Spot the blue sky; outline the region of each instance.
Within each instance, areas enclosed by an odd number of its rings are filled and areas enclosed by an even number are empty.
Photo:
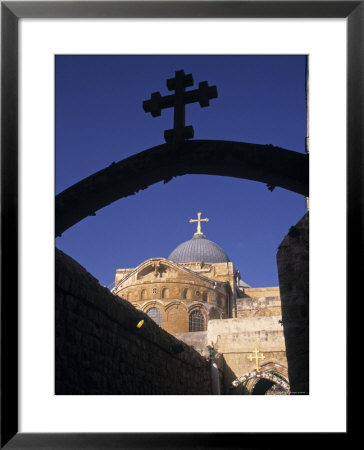
[[[160,117],[154,118],[143,111],[142,102],[150,98],[151,93],[158,91],[163,95],[172,94],[166,88],[166,80],[174,76],[175,71],[182,69],[193,76],[195,85],[187,90],[196,88],[201,80],[217,86],[218,98],[210,100],[210,107],[202,108],[197,104],[186,105],[186,124],[194,127],[195,139],[218,139],[274,145],[299,152],[305,152],[306,120],[305,83],[305,57],[301,55],[270,56],[218,55],[137,55],[56,55],[56,194],[111,163],[164,142],[163,131],[173,127],[173,109],[163,110]],[[108,286],[113,282],[116,268],[134,267],[150,257],[167,257],[178,244],[191,238],[197,226],[188,222],[200,211],[210,222],[202,224],[202,230],[207,238],[219,244],[241,272],[242,279],[252,286],[278,286],[276,254],[279,244],[291,226],[305,214],[305,202],[302,196],[278,187],[271,193],[264,184],[247,180],[213,176],[186,175],[175,178],[166,184],[158,183],[135,195],[120,200],[97,212],[96,217],[88,217],[63,233],[62,237],[56,239],[56,246],[74,258],[99,280],[101,284]]]

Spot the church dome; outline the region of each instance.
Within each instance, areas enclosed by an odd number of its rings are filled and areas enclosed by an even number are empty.
[[[222,248],[214,242],[209,240],[201,233],[195,233],[191,239],[182,243],[174,249],[167,259],[177,263],[188,262],[199,262],[214,263],[229,262],[230,260]]]

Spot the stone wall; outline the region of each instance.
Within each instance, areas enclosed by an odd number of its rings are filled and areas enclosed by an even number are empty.
[[[195,349],[206,358],[210,353],[208,346],[213,347],[218,354],[219,360],[218,370],[219,369],[222,394],[237,393],[241,395],[242,391],[232,392],[232,381],[255,370],[255,360],[251,361],[248,357],[255,349],[259,350],[258,356],[263,354],[264,359],[259,362],[261,368],[268,371],[273,370],[281,375],[288,381],[287,362],[283,328],[280,322],[281,316],[257,316],[253,317],[243,317],[235,319],[209,320],[207,332],[183,333],[173,335]]]
[[[209,352],[207,346],[212,343],[207,341],[207,331],[203,331],[201,332],[176,333],[173,335],[178,339],[184,341],[188,345],[192,347],[202,355],[202,356],[207,357],[209,356]]]
[[[309,394],[309,388],[309,214],[307,213],[296,225],[291,228],[279,247],[277,257],[282,307],[282,318],[287,350],[288,368],[292,394]]]
[[[192,348],[167,333],[144,313],[135,309],[128,301],[118,298],[99,284],[97,280],[75,261],[56,248],[56,275],[55,316],[56,324],[55,347],[55,394],[211,394],[210,368],[209,363]],[[145,322],[141,329],[136,326],[142,318]]]
[[[238,319],[216,320],[209,321],[207,336],[207,343],[214,342],[214,347],[223,357],[224,362],[223,379],[224,393],[228,393],[229,388],[233,380],[254,370],[255,366],[255,360],[251,361],[247,358],[255,349],[259,350],[259,354],[263,354],[265,359],[259,362],[261,366],[268,364],[277,364],[283,370],[287,368],[287,362],[285,350],[285,344],[282,325],[279,322],[280,316],[270,316],[266,317],[247,317]]]
[[[244,297],[236,299],[236,317],[270,316],[281,316],[281,301],[278,287],[269,287],[265,288],[245,288],[243,293]]]

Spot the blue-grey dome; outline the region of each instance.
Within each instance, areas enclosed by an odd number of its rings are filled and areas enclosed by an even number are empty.
[[[182,243],[174,249],[168,258],[174,262],[178,263],[187,262],[202,262],[212,263],[229,262],[230,260],[222,248],[214,242],[207,239],[202,233],[198,234],[196,233],[191,239]]]

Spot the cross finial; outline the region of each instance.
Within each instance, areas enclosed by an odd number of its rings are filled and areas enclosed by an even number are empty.
[[[255,359],[255,368],[258,372],[259,370],[259,359],[261,359],[263,361],[265,358],[264,354],[262,354],[258,356],[259,350],[256,349],[252,352],[256,354],[254,356],[251,354],[246,357],[251,361],[254,359]]]
[[[151,94],[151,99],[143,101],[143,108],[146,113],[150,112],[153,117],[161,116],[161,110],[167,108],[174,107],[174,128],[164,132],[164,136],[167,143],[177,144],[183,141],[194,137],[194,131],[192,126],[185,126],[185,105],[190,103],[199,102],[201,107],[209,106],[209,100],[217,97],[217,91],[216,86],[208,86],[208,82],[204,81],[199,83],[199,88],[186,92],[185,88],[193,85],[193,79],[192,74],[185,74],[183,70],[175,71],[175,78],[167,79],[167,87],[169,91],[175,90],[175,94],[162,97],[158,91]]]
[[[201,222],[208,222],[209,220],[208,218],[202,219],[201,218],[201,212],[198,212],[197,215],[197,219],[190,219],[190,221],[188,222],[192,223],[197,222],[197,230],[195,234],[196,235],[202,235],[203,233],[201,231]]]

